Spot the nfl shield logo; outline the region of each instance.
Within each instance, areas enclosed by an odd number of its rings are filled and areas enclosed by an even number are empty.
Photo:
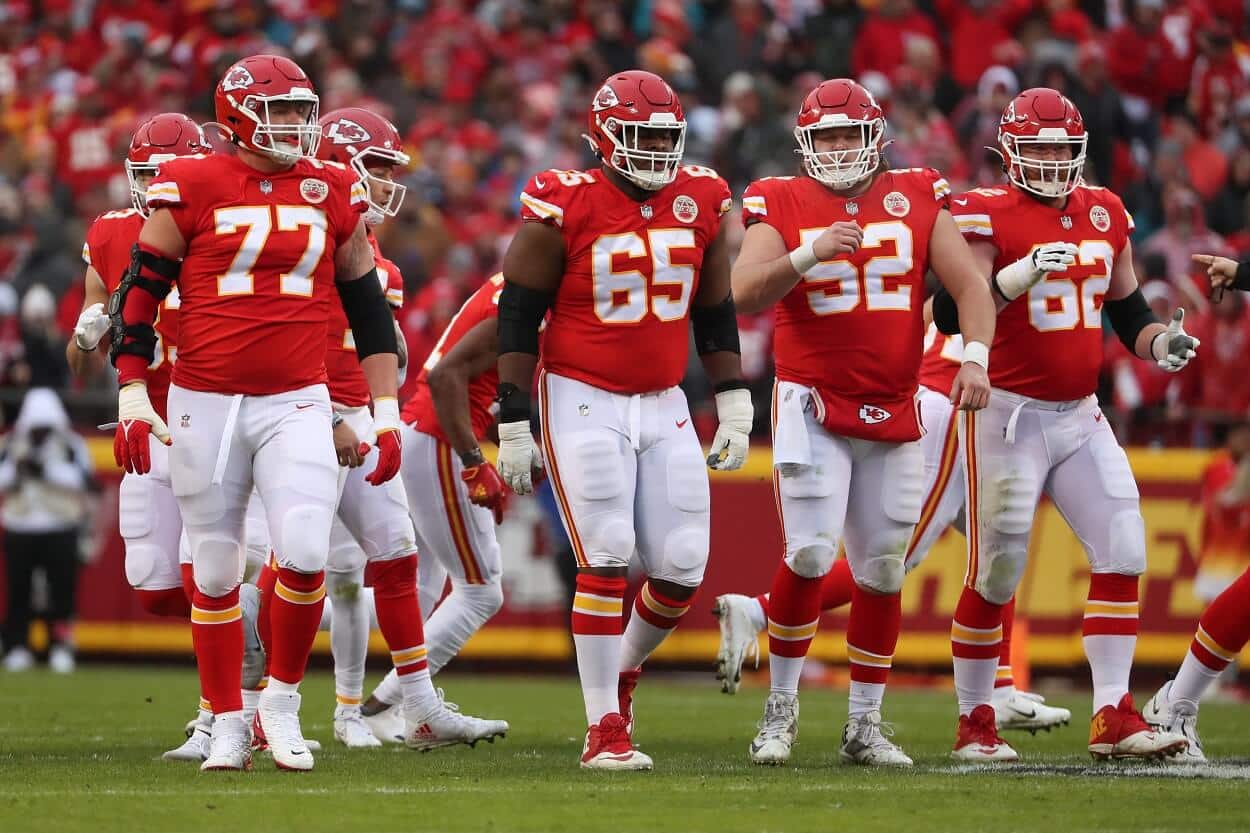
[[[846,213],[851,216],[854,216],[858,214],[858,204],[852,201],[848,201],[845,207]]]
[[[651,206],[647,204],[643,204],[640,209],[642,217],[647,220],[651,219],[653,215],[653,210]]]
[[[262,180],[259,185],[259,188],[262,193],[267,194],[271,193],[273,188],[271,181],[267,180]]]
[[[1061,217],[1061,223],[1062,227],[1066,230],[1070,230],[1073,226],[1073,222],[1071,217],[1065,215]]]

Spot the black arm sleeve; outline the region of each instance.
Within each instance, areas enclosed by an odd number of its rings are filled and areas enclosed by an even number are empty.
[[[740,343],[734,301],[731,293],[720,303],[709,306],[692,306],[691,311],[691,319],[697,353],[701,356],[711,352],[727,351],[740,354]]]
[[[539,349],[538,339],[539,329],[553,298],[553,293],[541,292],[505,280],[499,301],[498,324],[498,354],[517,352],[538,355]]]
[[[116,367],[119,357],[134,354],[150,364],[154,356],[156,336],[153,324],[158,306],[170,292],[180,273],[181,263],[135,242],[131,250],[131,261],[117,288],[108,299],[107,310],[110,319],[111,333],[110,360]]]
[[[339,281],[335,284],[346,316],[351,327],[358,357],[362,360],[371,355],[383,353],[399,353],[393,315],[383,293],[375,267],[360,278],[352,281]]]
[[[1236,272],[1232,288],[1245,291],[1250,291],[1250,261],[1239,262]]]
[[[1160,323],[1151,310],[1139,288],[1120,300],[1105,300],[1104,307],[1118,337],[1131,353],[1136,354],[1136,339],[1142,329],[1151,324]]]
[[[939,331],[945,335],[956,335],[960,333],[958,311],[956,303],[944,286],[939,286],[932,296],[933,304],[933,319]]]

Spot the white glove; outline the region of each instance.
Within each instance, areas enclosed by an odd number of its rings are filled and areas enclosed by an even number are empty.
[[[1200,344],[1200,340],[1186,333],[1183,328],[1184,308],[1176,308],[1165,332],[1155,336],[1151,343],[1151,352],[1159,367],[1168,373],[1175,373],[1184,368],[1196,355],[1196,349]]]
[[[706,464],[714,470],[729,471],[741,468],[747,457],[749,446],[749,436],[753,423],[754,412],[750,392],[742,388],[720,392],[715,397],[719,423]]]
[[[79,349],[85,352],[89,352],[95,350],[104,335],[109,331],[111,324],[109,317],[104,311],[104,305],[100,303],[95,303],[82,310],[74,329],[74,340]]]
[[[541,474],[543,467],[543,462],[532,437],[528,421],[499,423],[498,430],[500,442],[496,468],[502,478],[515,493],[523,495],[533,493],[535,470]]]
[[[124,427],[135,421],[150,424],[150,433],[165,445],[170,445],[171,437],[167,424],[155,411],[148,395],[146,384],[139,382],[132,382],[119,389],[118,402],[118,423]]]
[[[1078,247],[1074,244],[1063,242],[1052,242],[1040,246],[1029,255],[1005,267],[996,274],[995,279],[999,292],[1009,301],[1014,300],[1025,293],[1049,274],[1063,271],[1076,262]]]

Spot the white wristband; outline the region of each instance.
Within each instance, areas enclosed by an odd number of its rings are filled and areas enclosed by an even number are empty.
[[[803,276],[821,261],[814,252],[814,247],[812,242],[807,242],[797,247],[789,253],[789,258],[792,265],[798,275]]]
[[[963,361],[978,364],[988,371],[989,349],[985,344],[977,341],[974,341],[965,343],[963,353]]]
[[[995,275],[995,281],[1001,295],[1008,301],[1014,300],[1029,290],[1038,280],[1039,274],[1032,264],[1031,254],[1006,266]]]

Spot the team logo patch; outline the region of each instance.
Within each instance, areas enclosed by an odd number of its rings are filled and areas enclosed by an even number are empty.
[[[598,92],[594,99],[592,107],[593,111],[598,112],[618,106],[620,102],[615,92],[611,86],[605,84]]]
[[[1071,230],[1073,227],[1073,219],[1069,216],[1066,215],[1062,216],[1060,221],[1062,227],[1066,230]]]
[[[1092,225],[1100,232],[1107,232],[1111,224],[1110,214],[1105,208],[1099,205],[1096,205],[1090,208],[1089,218]]]
[[[860,408],[858,414],[859,419],[865,423],[871,425],[878,424],[889,419],[893,416],[886,410],[877,406],[867,404],[863,404]]]
[[[222,82],[221,87],[224,92],[229,92],[250,87],[255,83],[255,79],[247,68],[241,65],[236,65],[227,74]]]
[[[326,135],[335,145],[356,144],[367,143],[370,139],[370,134],[360,125],[356,122],[345,118],[341,118],[329,126]]]
[[[308,202],[314,204],[323,202],[327,197],[329,193],[329,187],[327,183],[322,180],[313,178],[306,178],[300,182],[300,192],[302,197]]]
[[[693,223],[696,219],[698,214],[698,206],[694,199],[686,195],[679,195],[674,200],[672,207],[673,215],[680,221],[687,224]]]
[[[904,217],[910,212],[910,203],[907,197],[901,193],[896,191],[892,191],[885,196],[883,200],[883,206],[886,212],[895,217]]]
[[[859,211],[858,203],[853,201],[848,201],[845,205],[845,210],[848,215],[852,216],[856,216]]]

